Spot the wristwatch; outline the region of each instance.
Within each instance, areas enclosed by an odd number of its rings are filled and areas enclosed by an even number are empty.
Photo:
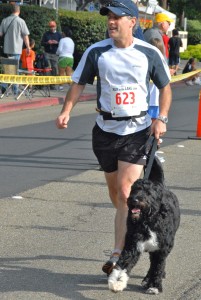
[[[156,118],[161,121],[165,124],[169,123],[168,122],[168,117],[160,115]]]

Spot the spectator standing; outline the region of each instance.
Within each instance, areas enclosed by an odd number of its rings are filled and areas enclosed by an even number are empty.
[[[103,265],[102,269],[105,273],[109,274],[115,265],[124,246],[128,210],[127,201],[132,185],[140,176],[147,159],[144,150],[144,146],[150,134],[154,134],[157,139],[166,132],[167,117],[171,102],[170,74],[169,69],[160,51],[153,46],[139,39],[133,37],[133,33],[138,17],[138,7],[130,0],[115,0],[114,3],[110,2],[100,9],[100,14],[107,17],[108,31],[110,38],[91,45],[85,52],[72,76],[73,83],[68,91],[61,113],[56,120],[56,124],[59,129],[67,128],[71,111],[76,104],[86,84],[92,84],[97,76],[97,104],[99,111],[93,131],[92,138],[93,150],[104,172],[111,200],[116,209],[114,249],[109,260]],[[151,119],[147,112],[148,106],[149,82],[151,78],[160,91],[160,114],[155,122],[151,123]]]
[[[180,60],[180,47],[182,47],[182,41],[180,37],[179,38],[179,33],[177,29],[175,29],[172,31],[172,35],[174,35],[170,38],[168,43],[169,47],[169,67],[175,69],[175,76],[178,69]]]
[[[58,75],[58,57],[56,53],[58,48],[59,41],[61,40],[62,36],[62,34],[61,33],[57,31],[57,26],[56,22],[52,20],[52,21],[49,22],[49,30],[43,34],[42,40],[41,41],[41,45],[44,46],[45,54],[46,57],[51,68],[51,75],[54,76]],[[55,89],[55,86],[51,85],[52,88]]]
[[[64,36],[59,42],[58,48],[56,54],[59,55],[58,63],[59,75],[62,76],[71,76],[73,71],[74,57],[73,57],[75,45],[74,42],[71,37],[72,35],[72,33],[70,29],[65,29],[63,32],[63,36]],[[61,90],[63,90],[63,86],[62,85],[58,88]]]
[[[25,22],[22,18],[19,17],[20,13],[20,6],[16,5],[11,5],[12,14],[6,18],[2,20],[2,22],[0,26],[0,36],[4,36],[4,53],[9,57],[11,56],[20,59],[20,56],[22,52],[23,42],[25,43],[27,52],[28,54],[30,49],[29,40],[29,31]]]
[[[18,5],[12,4],[11,7],[12,14],[6,18],[2,20],[2,22],[0,26],[0,36],[4,36],[4,53],[9,57],[16,58],[19,62],[22,51],[24,41],[26,48],[26,51],[28,55],[30,50],[29,39],[29,31],[25,22],[22,18],[19,17],[20,13],[20,6]],[[14,89],[14,94],[18,94],[18,86],[14,84],[13,91]]]
[[[156,38],[162,40],[164,45],[164,51],[162,51],[166,53],[169,50],[165,48],[165,45],[163,39],[164,39],[163,35],[166,34],[170,26],[171,22],[173,22],[173,21],[169,16],[164,13],[157,13],[155,17],[155,22],[153,27],[149,29],[145,30],[144,34],[145,42],[146,40],[149,44],[151,39]]]
[[[168,63],[169,57],[169,47],[168,43],[170,38],[169,37],[167,34],[168,33],[164,33],[162,36],[163,41],[165,48],[165,56],[167,60]]]

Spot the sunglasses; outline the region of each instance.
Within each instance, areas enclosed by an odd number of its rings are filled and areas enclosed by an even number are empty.
[[[129,11],[131,15],[132,16],[133,16],[133,12],[131,12],[132,11],[128,8],[130,7],[128,7],[123,3],[115,1],[111,1],[113,2],[109,2],[105,4],[105,7],[118,7],[125,8]]]

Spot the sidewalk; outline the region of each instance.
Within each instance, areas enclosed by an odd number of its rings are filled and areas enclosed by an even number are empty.
[[[5,113],[5,112],[21,110],[37,108],[46,106],[61,105],[63,104],[65,99],[66,93],[68,90],[69,86],[70,85],[66,84],[63,91],[57,90],[51,90],[50,93],[50,97],[45,97],[38,91],[35,93],[33,98],[29,100],[25,95],[22,95],[19,100],[15,100],[14,95],[9,95],[8,97],[4,96],[3,99],[0,99],[0,113]],[[83,93],[80,98],[80,101],[84,101],[95,100],[96,98],[96,84],[92,85],[87,85]],[[178,75],[181,74],[184,67],[187,61],[188,60],[181,60],[180,64],[179,69]],[[201,62],[197,62],[197,68],[201,70]],[[177,84],[181,83],[181,81],[179,82],[174,83],[174,85]]]
[[[15,99],[13,94],[9,95],[10,96],[5,96],[1,99],[0,100],[0,113],[3,113],[13,111],[29,109],[37,108],[47,106],[60,105],[64,103],[65,97],[67,92],[69,88],[69,84],[66,84],[63,91],[57,90],[50,90],[50,97],[44,97],[38,90],[35,94],[34,92],[34,96],[31,100],[23,94],[18,101]],[[96,98],[96,85],[90,86],[92,85],[87,85],[83,93],[80,98],[80,101],[84,101],[95,100]]]

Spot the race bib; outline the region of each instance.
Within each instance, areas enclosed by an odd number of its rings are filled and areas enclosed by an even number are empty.
[[[124,85],[112,85],[110,86],[111,92],[111,113],[114,118],[116,117],[135,116],[139,115],[141,113],[143,104],[143,100],[139,98],[141,98],[139,94],[139,85],[137,84],[128,84]]]

